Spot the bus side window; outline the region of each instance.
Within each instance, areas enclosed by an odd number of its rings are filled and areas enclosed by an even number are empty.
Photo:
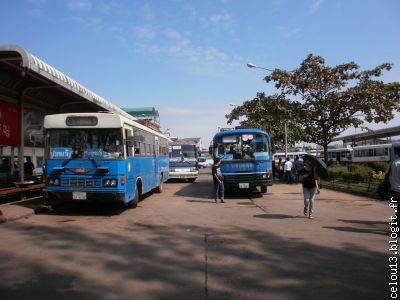
[[[131,131],[130,131],[126,129],[125,132],[125,138],[126,136],[125,144],[126,152],[126,156],[129,157],[133,156],[132,147],[133,146],[132,139],[132,135]]]
[[[225,153],[225,149],[224,145],[219,145],[218,148],[218,154],[220,155]]]
[[[135,155],[139,155],[141,154],[140,149],[140,142],[134,141],[134,151]]]
[[[140,143],[140,154],[142,155],[146,155],[146,144],[144,143]]]

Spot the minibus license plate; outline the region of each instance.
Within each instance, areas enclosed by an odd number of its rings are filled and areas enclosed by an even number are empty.
[[[87,199],[86,192],[73,192],[72,196],[73,200],[85,200]]]
[[[243,188],[244,189],[249,188],[249,183],[239,183],[239,188]]]

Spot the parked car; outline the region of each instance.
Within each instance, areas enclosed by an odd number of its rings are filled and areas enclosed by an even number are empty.
[[[204,168],[208,167],[206,157],[198,157],[198,164],[199,168]]]
[[[200,157],[199,156],[198,161],[199,168],[204,168],[211,167],[213,164],[213,159],[211,158],[204,157]]]

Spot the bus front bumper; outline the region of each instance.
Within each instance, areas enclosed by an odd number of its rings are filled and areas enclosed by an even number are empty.
[[[253,188],[259,186],[272,186],[272,173],[228,173],[230,174],[223,173],[224,181],[224,185],[229,188],[242,189]]]
[[[194,172],[187,171],[173,172],[170,171],[169,174],[169,179],[186,179],[197,178],[198,176],[198,171]]]
[[[67,191],[53,190],[45,189],[44,194],[45,198],[49,201],[64,201],[68,202],[73,201],[100,201],[98,202],[104,201],[109,202],[113,201],[124,202],[125,196],[124,192],[108,192],[86,191]]]

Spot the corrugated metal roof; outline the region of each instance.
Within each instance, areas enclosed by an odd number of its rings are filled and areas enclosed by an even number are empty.
[[[21,66],[23,69],[32,71],[42,76],[67,89],[89,101],[103,108],[108,111],[114,112],[123,115],[128,118],[135,120],[137,119],[135,118],[120,108],[104,98],[96,94],[68,76],[43,61],[30,53],[23,48],[17,45],[0,45],[0,52],[16,52],[22,57]]]

